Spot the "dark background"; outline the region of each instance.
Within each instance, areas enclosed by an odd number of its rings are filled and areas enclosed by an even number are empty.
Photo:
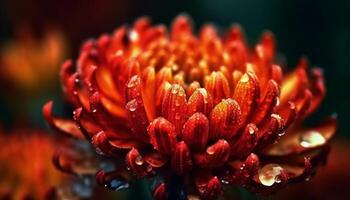
[[[349,89],[350,76],[350,1],[334,1],[324,0],[320,1],[304,0],[283,1],[279,0],[214,0],[184,0],[170,1],[158,0],[154,1],[148,0],[143,1],[129,0],[35,0],[0,0],[0,48],[3,43],[15,37],[18,29],[25,26],[36,32],[39,38],[45,26],[52,25],[60,28],[66,34],[70,48],[70,57],[75,58],[79,52],[80,44],[87,38],[96,37],[105,32],[111,32],[120,25],[126,23],[132,23],[136,18],[146,15],[151,17],[155,23],[164,23],[169,25],[174,17],[181,13],[187,13],[192,17],[197,28],[207,22],[215,23],[220,29],[227,27],[236,22],[242,25],[245,30],[248,39],[251,45],[256,43],[262,31],[268,29],[274,32],[278,43],[278,50],[286,60],[289,68],[293,68],[302,55],[307,55],[312,64],[323,68],[326,79],[327,93],[325,101],[308,122],[318,122],[334,113],[338,114],[340,124],[337,135],[338,140],[343,140],[350,137],[350,123],[348,122],[350,97]],[[59,86],[57,90],[53,91],[49,96],[45,95],[32,104],[32,111],[30,122],[33,126],[45,126],[41,116],[41,105],[50,98],[60,99]],[[16,113],[9,109],[3,97],[8,94],[7,87],[1,87],[0,104],[0,124],[10,127],[16,120]]]

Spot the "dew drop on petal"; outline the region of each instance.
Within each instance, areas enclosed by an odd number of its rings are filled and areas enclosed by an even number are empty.
[[[253,127],[249,127],[249,131],[248,129],[249,133],[250,134],[254,134],[255,132],[254,128]]]
[[[105,187],[107,187],[113,190],[118,191],[129,188],[129,184],[127,182],[115,179],[112,180],[108,183],[110,184],[105,184]]]
[[[207,154],[209,155],[213,155],[215,153],[215,149],[212,145],[211,147],[208,147],[206,151]]]
[[[138,105],[137,101],[138,100],[134,99],[130,101],[126,104],[125,108],[126,106],[126,109],[132,112],[133,112],[137,109]]]
[[[283,169],[280,165],[276,164],[268,164],[261,168],[258,173],[260,182],[265,186],[271,186],[275,183],[277,183],[281,182],[281,181],[279,177]]]
[[[142,157],[141,156],[137,156],[135,160],[135,163],[138,165],[143,165],[144,162]]]
[[[151,165],[148,165],[147,168],[147,172],[151,172],[153,169]]]
[[[278,97],[276,97],[276,106],[279,106],[280,104],[280,98]]]
[[[135,76],[131,77],[130,81],[127,83],[127,87],[129,88],[133,88],[137,85],[138,81],[138,76],[137,75],[133,75]]]
[[[306,148],[309,148],[321,145],[325,143],[326,141],[326,140],[322,134],[317,131],[311,130],[313,131],[309,131],[302,134],[299,139],[300,143],[300,145]]]
[[[285,135],[285,134],[284,130],[282,133],[281,131],[278,135],[278,136],[282,137],[281,136]]]
[[[244,83],[247,82],[248,82],[249,78],[250,77],[246,74],[244,74],[240,80],[240,82]]]

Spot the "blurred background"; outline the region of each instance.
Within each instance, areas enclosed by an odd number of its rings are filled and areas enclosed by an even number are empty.
[[[285,1],[275,0],[198,0],[156,1],[115,0],[0,0],[0,124],[1,134],[10,137],[14,130],[20,128],[21,135],[31,135],[27,129],[38,129],[41,135],[52,137],[52,133],[48,130],[41,115],[41,108],[44,102],[50,99],[54,99],[58,107],[63,107],[58,78],[58,71],[61,64],[66,58],[74,58],[78,55],[80,46],[85,39],[96,37],[103,33],[110,33],[117,27],[126,23],[130,24],[138,17],[147,15],[151,17],[154,23],[163,23],[169,25],[174,17],[181,13],[188,13],[192,18],[197,28],[207,22],[211,22],[217,25],[222,30],[233,23],[240,23],[245,30],[248,40],[251,45],[255,44],[263,30],[269,29],[275,34],[278,44],[278,51],[289,68],[293,68],[302,55],[307,55],[312,64],[322,68],[326,77],[327,93],[326,99],[316,113],[309,119],[309,123],[319,122],[328,116],[337,113],[340,125],[338,131],[327,167],[319,171],[320,176],[310,182],[297,186],[293,186],[277,194],[271,199],[279,199],[308,197],[316,199],[327,199],[336,194],[348,197],[350,192],[345,190],[343,185],[350,184],[349,173],[345,170],[350,168],[350,162],[343,158],[350,154],[350,124],[348,120],[350,97],[348,90],[350,86],[349,76],[350,72],[350,1],[334,1],[322,0],[318,1],[304,0]],[[7,148],[5,143],[0,149]],[[135,188],[142,189],[142,184]],[[247,199],[256,197],[246,196]]]

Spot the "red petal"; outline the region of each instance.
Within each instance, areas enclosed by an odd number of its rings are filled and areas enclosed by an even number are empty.
[[[239,158],[243,158],[249,155],[255,147],[258,141],[258,128],[253,124],[248,124],[245,129],[241,137],[236,142],[233,146],[231,144],[231,156],[234,157]]]
[[[185,15],[179,15],[173,22],[171,28],[171,36],[172,40],[176,40],[181,38],[184,34],[191,34],[192,32],[192,26],[189,18]]]
[[[144,159],[147,163],[153,167],[158,168],[159,168],[165,165],[167,161],[167,158],[163,156],[163,155],[156,151],[150,151],[148,152],[144,155]]]
[[[146,176],[152,171],[152,167],[146,163],[144,162],[143,158],[140,154],[138,150],[134,148],[132,148],[128,153],[126,156],[126,162],[128,166],[133,172],[136,175],[141,178],[145,177]]]
[[[173,154],[172,157],[171,163],[172,169],[180,175],[182,175],[189,172],[191,169],[192,171],[192,165],[193,167],[191,155],[188,147],[184,141],[177,143]]]
[[[241,112],[240,108],[238,104],[235,100],[231,99],[225,99],[215,106],[211,113],[210,120],[210,130],[209,139],[212,140],[216,139],[225,138],[226,139],[231,138],[236,134],[240,124],[241,124]]]
[[[312,73],[311,90],[313,98],[312,99],[311,106],[309,110],[310,113],[314,111],[320,104],[322,101],[324,97],[326,92],[323,74],[321,69],[317,68],[313,68],[315,69],[312,69]]]
[[[274,107],[275,107],[279,100],[279,89],[277,84],[274,80],[270,80],[267,85],[266,91],[264,96],[261,100],[256,110],[253,115],[251,122],[258,125],[267,117],[272,113]]]
[[[187,97],[188,95],[191,99],[191,97],[196,90],[200,88],[200,83],[198,81],[195,81],[191,82],[191,84],[187,87],[186,91]]]
[[[243,185],[248,182],[248,180],[255,176],[257,174],[259,166],[259,160],[258,156],[252,153],[244,160],[246,161],[242,162],[239,162],[235,161],[230,163],[230,164],[234,171],[230,174],[223,177],[223,180],[226,181],[231,184],[236,185]]]
[[[204,153],[195,154],[194,157],[195,163],[201,167],[206,168],[215,168],[224,165],[225,163],[228,159],[230,152],[230,147],[227,141],[225,140],[218,140],[216,143],[208,147]]]
[[[128,101],[125,107],[127,109],[128,113],[129,123],[132,131],[136,137],[136,138],[141,140],[145,142],[147,142],[149,139],[147,132],[147,128],[148,122],[147,115],[144,107],[143,100],[141,94],[140,78],[136,75],[129,80],[129,81],[127,85],[126,94],[126,98]]]
[[[91,109],[91,113],[96,122],[97,122],[106,133],[109,139],[128,139],[133,137],[134,136],[129,134],[129,129],[126,125],[126,122],[121,119],[111,115],[103,106],[101,102],[101,98],[99,93],[95,92],[94,94],[90,96]]]
[[[207,145],[209,133],[209,122],[206,116],[201,113],[195,113],[190,117],[184,125],[183,127],[182,134],[182,138],[190,148],[196,151],[203,151]]]
[[[73,117],[84,136],[90,140],[92,136],[101,131],[101,128],[96,124],[88,113],[81,107],[73,111]]]
[[[169,89],[170,91],[171,85],[169,82],[166,81],[162,83],[157,90],[156,97],[156,102],[155,100],[156,107],[156,111],[157,115],[161,115],[162,109],[162,107],[163,101],[168,91]]]
[[[228,82],[226,78],[223,74],[222,72],[212,72],[210,76],[206,79],[205,83],[205,87],[207,90],[211,95],[213,99],[214,105],[218,104],[221,100],[226,98],[230,97],[231,91],[230,93],[230,88]]]
[[[150,138],[151,143],[154,147],[157,150],[161,153],[165,154],[170,155],[174,149],[176,144],[176,134],[174,125],[167,120],[161,117],[157,118],[151,122],[148,128],[148,131]]]
[[[159,185],[158,185],[153,192],[153,199],[156,200],[167,200],[168,198],[168,194],[166,190],[166,187],[164,183],[163,183]]]
[[[187,107],[186,95],[184,90],[180,85],[176,84],[174,84],[167,92],[163,100],[162,111],[162,116],[166,118],[168,120],[174,125],[176,129],[176,133],[181,133],[181,131],[186,119]]]
[[[253,112],[257,104],[257,101],[259,97],[259,87],[256,76],[251,73],[247,73],[242,76],[235,89],[233,97],[236,100],[240,107],[242,114],[242,119],[241,124],[243,124],[246,122]]]
[[[214,200],[215,199],[222,193],[222,186],[220,181],[216,176],[212,176],[209,174],[204,172],[197,175],[195,182],[197,189],[202,199],[210,200]]]
[[[284,136],[275,144],[268,148],[265,152],[266,155],[275,156],[284,156],[292,154],[298,154],[320,148],[321,147],[329,143],[329,142],[333,137],[336,131],[337,127],[337,121],[334,117],[315,127],[302,130],[297,130],[294,132],[289,132]]]
[[[210,113],[213,107],[213,101],[211,95],[203,88],[198,88],[200,89],[196,89],[190,97],[188,101],[188,116],[190,116],[195,113],[198,112],[200,112],[207,116],[209,116]]]
[[[271,144],[272,144],[278,140],[280,136],[282,136],[284,133],[284,122],[282,118],[278,115],[276,114],[272,114],[268,122],[263,125],[260,130],[258,134],[259,139],[256,149],[260,149],[260,150]]]
[[[59,118],[54,117],[52,112],[53,106],[53,101],[48,101],[43,107],[43,115],[44,117],[51,127],[55,128],[55,130],[56,130],[67,135],[71,136],[75,138],[84,140],[85,138],[84,134],[82,133],[76,123],[72,120],[67,119]]]

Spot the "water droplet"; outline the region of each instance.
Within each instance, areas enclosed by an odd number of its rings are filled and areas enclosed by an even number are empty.
[[[77,91],[73,91],[73,95],[78,95],[78,92]]]
[[[172,95],[173,94],[177,94],[180,90],[180,85],[177,84],[173,85],[173,86],[171,90]]]
[[[129,36],[130,41],[134,42],[138,40],[139,36],[137,32],[133,30],[134,31],[130,31]]]
[[[275,179],[276,184],[277,183],[281,183],[281,181],[280,176],[276,176]]]
[[[249,134],[254,134],[255,132],[254,128],[252,127],[247,128],[249,129],[248,132],[249,130]]]
[[[128,88],[132,88],[136,86],[137,86],[139,80],[137,75],[134,75],[129,81],[127,85]]]
[[[268,164],[261,168],[258,173],[260,182],[264,185],[267,186],[271,186],[276,182],[278,183],[282,181],[280,180],[279,176],[280,174],[283,169],[280,165],[276,164]],[[277,177],[279,178],[276,178]]]
[[[279,106],[280,104],[280,98],[278,97],[276,97],[276,106]]]
[[[100,148],[98,147],[96,147],[95,150],[98,155],[104,155],[104,154]]]
[[[277,114],[271,114],[271,117],[274,118],[278,120],[282,120],[281,116]]]
[[[221,179],[221,183],[227,185],[229,184],[229,181],[225,180],[226,179]]]
[[[115,179],[111,180],[108,184],[105,184],[105,187],[109,188],[113,190],[118,191],[129,188],[129,184],[127,182]]]
[[[317,131],[311,130],[313,131],[309,131],[302,134],[299,139],[300,143],[300,145],[306,148],[309,148],[321,145],[325,143],[326,141],[326,140],[322,134]]]
[[[137,109],[138,105],[137,101],[138,100],[134,99],[130,101],[126,104],[125,108],[126,106],[126,110],[127,109],[132,112],[133,112]]]
[[[135,163],[138,165],[143,165],[144,161],[142,157],[141,156],[137,156],[135,160]]]
[[[280,137],[284,135],[285,135],[285,131],[281,132],[277,135],[280,136]]]
[[[92,112],[95,113],[98,111],[95,109],[93,109]]]
[[[248,82],[249,78],[250,77],[246,74],[244,74],[240,80],[240,82],[244,83]]]
[[[151,172],[153,169],[151,165],[148,165],[146,170],[148,171],[146,172]]]
[[[215,148],[212,146],[211,146],[207,148],[206,153],[209,155],[214,155],[215,153]]]
[[[75,83],[79,83],[79,79],[77,77],[75,80]]]

